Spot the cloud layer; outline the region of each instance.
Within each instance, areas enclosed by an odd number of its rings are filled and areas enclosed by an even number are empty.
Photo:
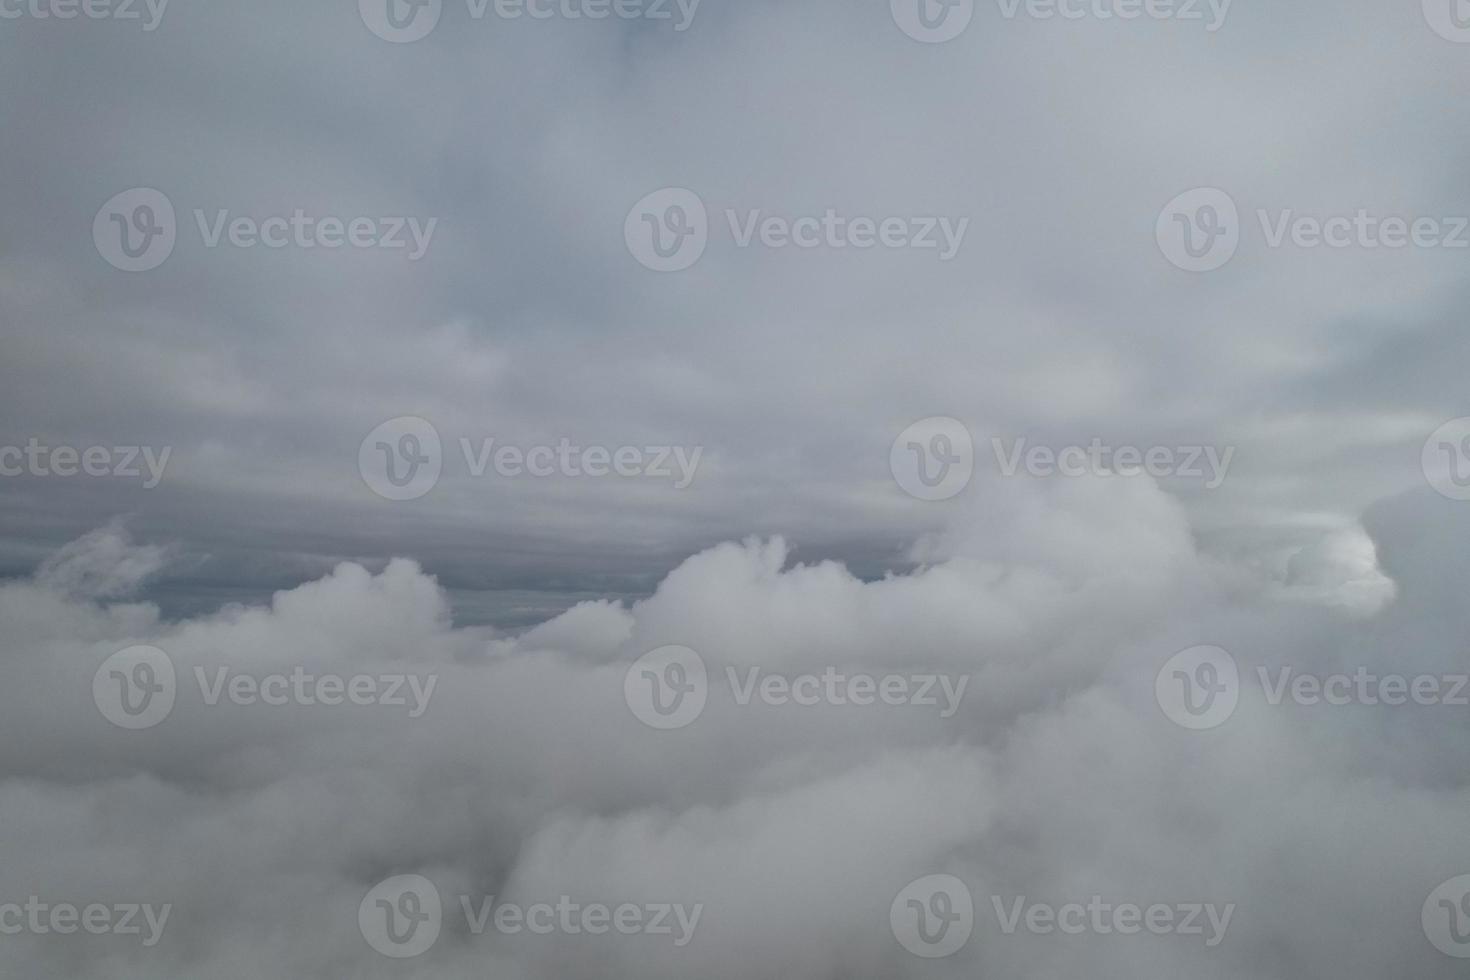
[[[467,615],[489,591],[645,594],[682,555],[749,533],[786,534],[868,577],[891,565],[897,548],[946,522],[941,509],[915,507],[891,485],[884,458],[893,436],[917,418],[951,415],[988,441],[1237,447],[1229,478],[1215,491],[1176,481],[1208,554],[1279,584],[1290,553],[1350,527],[1371,502],[1420,483],[1419,447],[1439,423],[1470,412],[1457,371],[1465,352],[1460,253],[1449,249],[1270,248],[1256,214],[1448,216],[1467,213],[1456,97],[1468,69],[1463,48],[1436,36],[1416,4],[1304,2],[1286,10],[1234,3],[1221,30],[1188,20],[1005,17],[1005,5],[978,3],[966,33],[940,46],[910,40],[882,5],[709,3],[682,33],[661,20],[473,19],[464,2],[446,2],[434,33],[410,45],[376,38],[353,5],[170,6],[154,32],[124,21],[18,19],[0,41],[0,79],[21,96],[0,110],[10,182],[0,192],[3,445],[173,448],[163,480],[7,478],[2,568],[23,575],[54,549],[125,511],[152,540],[180,542],[196,561],[158,583],[169,610],[190,612],[317,578],[344,557],[377,567],[408,543]],[[455,455],[458,438],[514,445],[703,446],[704,464],[686,492],[652,480],[470,477]],[[950,262],[925,249],[738,246],[725,214],[794,220],[833,211],[845,219],[969,218],[962,248]],[[194,213],[263,222],[300,211],[312,218],[440,218],[423,259],[381,248],[207,247]],[[377,424],[408,414],[432,420],[450,452],[433,493],[396,507],[373,495],[356,471],[357,448]],[[1229,192],[1245,225],[1235,260],[1209,275],[1181,273],[1158,251],[1154,223],[1170,198],[1200,185]],[[663,275],[641,267],[624,245],[624,223],[637,200],[666,186],[691,188],[709,209],[710,245],[692,269]],[[166,193],[179,217],[174,254],[151,273],[123,274],[100,257],[87,230],[109,197],[140,185]],[[480,620],[529,624],[537,613],[491,609]]]
[[[6,936],[7,959],[29,976],[393,977],[842,976],[1358,977],[1458,975],[1420,929],[1419,909],[1436,885],[1462,872],[1467,808],[1465,711],[1456,707],[1269,704],[1254,671],[1447,673],[1466,670],[1457,597],[1435,583],[1463,579],[1464,558],[1418,530],[1465,519],[1418,496],[1385,503],[1374,533],[1403,594],[1371,615],[1339,602],[1237,595],[1196,552],[1180,507],[1147,480],[1095,479],[980,509],[934,545],[935,555],[914,572],[863,583],[837,563],[795,564],[780,538],[721,544],[686,560],[645,601],[586,604],[516,637],[452,625],[443,591],[410,560],[394,561],[376,575],[349,563],[264,605],[167,622],[150,606],[79,597],[70,565],[107,586],[149,554],[114,527],[72,547],[45,578],[0,587],[6,629],[0,898],[172,904],[161,942],[149,949],[123,936]],[[769,674],[969,675],[961,709],[948,719],[921,705],[738,703],[725,672],[757,665]],[[1218,946],[1189,935],[1006,934],[997,910],[1027,903],[1229,904],[1234,912]],[[390,704],[205,703],[194,670],[235,674],[433,675],[438,685],[420,718]],[[473,932],[459,898],[476,908],[558,902],[700,907],[687,945],[663,935]],[[1224,725],[1202,732],[1176,726],[1154,700],[1155,673],[1177,651],[1205,642],[1227,648],[1241,665],[1240,706]],[[107,722],[92,701],[92,675],[112,653],[140,643],[166,650],[180,676],[174,710],[155,727],[129,732]],[[936,873],[958,877],[974,895],[974,935],[954,957],[930,961],[907,953],[890,929],[889,904],[909,882]],[[624,674],[640,655],[669,643],[695,649],[709,668],[708,705],[690,725],[660,732],[641,723],[624,700]],[[404,873],[427,877],[444,900],[442,932],[427,953],[401,961],[376,953],[357,924],[358,904],[379,881]]]
[[[1362,214],[1452,228],[1469,213],[1464,110],[1470,36],[1437,0],[1200,4],[1219,19],[1099,17],[1128,3],[961,3],[969,26],[939,45],[904,0],[666,3],[672,18],[504,15],[515,2],[134,4],[140,19],[48,16],[63,0],[0,1],[0,343],[0,960],[18,976],[75,980],[184,978],[1035,977],[1364,980],[1461,977],[1470,946],[1470,739],[1466,739],[1467,505],[1455,493],[1470,441],[1429,435],[1467,415],[1464,253],[1454,248],[1303,245],[1312,226]],[[1073,447],[1210,450],[1214,477],[1006,472],[1022,440],[1054,468]],[[1228,262],[1197,273],[1162,238],[1182,216],[1189,231],[1230,238]],[[920,465],[974,465],[963,486],[925,501],[894,463],[917,449]],[[974,438],[974,459],[951,458],[953,441],[904,438],[938,417]],[[388,11],[439,20],[416,42],[396,35]],[[703,247],[659,272],[665,238]],[[1170,215],[1181,195],[1215,208]]]

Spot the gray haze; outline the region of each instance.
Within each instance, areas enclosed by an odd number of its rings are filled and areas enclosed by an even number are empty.
[[[1470,411],[1461,380],[1464,253],[1449,249],[1266,249],[1254,209],[1437,216],[1470,213],[1463,171],[1469,145],[1458,107],[1470,51],[1434,35],[1415,3],[1236,3],[1218,32],[1196,22],[1008,19],[984,2],[964,35],[936,46],[906,38],[882,4],[704,2],[683,33],[667,22],[472,19],[463,0],[449,0],[435,32],[417,43],[389,44],[371,34],[352,3],[176,4],[150,33],[139,22],[14,19],[0,32],[5,171],[0,229],[0,408],[7,444],[172,447],[163,481],[6,479],[0,569],[24,575],[56,547],[122,513],[141,537],[182,547],[187,565],[152,586],[194,611],[315,578],[343,557],[380,564],[407,549],[451,589],[645,594],[684,555],[746,532],[786,533],[807,557],[841,557],[869,578],[903,560],[908,541],[943,524],[946,505],[917,506],[895,488],[885,465],[893,436],[918,417],[953,416],[989,440],[1237,445],[1229,480],[1208,495],[1188,480],[1178,487],[1205,548],[1269,581],[1293,551],[1355,522],[1372,501],[1417,484],[1420,444],[1439,423]],[[704,446],[696,482],[683,492],[656,481],[468,478],[456,442]],[[932,251],[736,248],[722,212],[945,216],[971,219],[960,253],[945,263]],[[300,207],[314,216],[409,215],[440,220],[424,258],[386,250],[205,247],[194,217],[288,215]],[[1231,264],[1209,275],[1181,273],[1161,257],[1152,229],[1165,202],[1196,185],[1226,188],[1241,206],[1247,237]],[[386,418],[430,418],[446,442],[446,473],[429,496],[394,506],[371,494],[356,470],[359,443]],[[693,269],[660,275],[633,262],[622,240],[624,216],[643,195],[669,185],[694,189],[710,208],[711,245]],[[160,189],[178,209],[178,246],[160,269],[129,275],[101,261],[88,232],[104,201],[133,186]]]

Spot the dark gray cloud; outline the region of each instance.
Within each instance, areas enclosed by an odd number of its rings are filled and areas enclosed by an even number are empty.
[[[1219,31],[1188,21],[1037,20],[981,3],[967,33],[942,46],[911,42],[882,9],[703,3],[685,32],[655,20],[473,19],[464,3],[449,3],[435,32],[412,45],[379,41],[350,6],[168,7],[156,31],[114,20],[9,20],[3,76],[19,97],[7,104],[0,302],[7,337],[0,397],[8,443],[171,447],[174,454],[157,490],[122,480],[6,480],[4,568],[24,574],[49,550],[124,512],[155,537],[172,537],[253,599],[286,582],[279,567],[258,572],[251,552],[300,554],[284,574],[300,581],[343,557],[382,562],[403,543],[456,591],[494,587],[640,592],[684,554],[748,532],[783,533],[881,572],[901,542],[940,525],[939,513],[897,495],[883,464],[887,443],[916,417],[960,417],[978,437],[1236,444],[1234,478],[1207,496],[1179,487],[1203,532],[1275,528],[1264,547],[1284,555],[1304,521],[1321,534],[1348,528],[1368,503],[1417,483],[1415,447],[1440,422],[1466,411],[1451,374],[1460,256],[1450,249],[1268,249],[1255,213],[1453,215],[1470,209],[1457,177],[1464,152],[1451,94],[1466,60],[1411,8],[1311,3],[1288,13],[1235,4]],[[688,493],[642,480],[469,479],[454,447],[461,436],[476,443],[703,446],[702,468]],[[923,250],[736,247],[724,211],[795,217],[833,209],[848,218],[933,215],[971,222],[953,261]],[[205,248],[194,214],[265,217],[438,217],[423,259],[383,249]],[[1245,235],[1234,262],[1212,275],[1184,275],[1161,258],[1150,231],[1161,206],[1181,190],[1201,184],[1225,188],[1240,206]],[[430,418],[446,441],[446,473],[431,496],[393,506],[366,492],[354,466],[358,444],[379,422],[406,414]],[[712,242],[692,270],[659,276],[632,262],[619,233],[632,202],[664,185],[694,188],[711,211]],[[85,230],[110,196],[139,185],[163,190],[177,209],[179,242],[162,267],[130,276],[103,263]],[[635,557],[610,574],[595,555]],[[1315,51],[1310,72],[1282,52]]]

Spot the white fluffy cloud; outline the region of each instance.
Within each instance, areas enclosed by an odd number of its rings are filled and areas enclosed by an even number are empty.
[[[1420,931],[1419,907],[1438,883],[1462,872],[1469,803],[1464,709],[1268,704],[1253,669],[1465,671],[1459,638],[1427,624],[1415,589],[1373,614],[1328,597],[1240,598],[1194,551],[1182,510],[1147,480],[1076,480],[1054,495],[997,498],[955,521],[916,572],[862,582],[836,563],[794,564],[779,538],[724,544],[687,559],[643,602],[586,604],[518,636],[453,626],[439,586],[408,560],[373,574],[351,563],[259,606],[170,623],[150,607],[79,597],[52,576],[0,586],[3,650],[0,901],[172,903],[162,941],[149,949],[123,936],[4,936],[7,961],[25,975],[89,977],[293,977],[950,976],[1447,977],[1458,974]],[[918,706],[738,704],[724,672],[754,667],[783,673],[940,671],[972,677],[960,709],[949,719]],[[992,902],[1086,902],[1095,895],[1112,902],[1233,904],[1225,939],[1210,949],[1192,937],[1004,933]],[[302,666],[313,674],[436,676],[438,685],[420,718],[391,705],[204,704],[192,670],[267,674]],[[702,910],[687,945],[658,935],[473,934],[458,900],[508,902],[679,903]],[[1154,674],[1174,652],[1202,642],[1226,647],[1242,666],[1240,708],[1219,729],[1191,732],[1169,722],[1154,700]],[[624,672],[643,652],[672,642],[697,650],[711,671],[708,707],[690,726],[662,732],[640,724],[623,699]],[[975,896],[975,934],[953,958],[929,961],[908,954],[889,931],[889,902],[910,880],[941,873],[958,876]],[[445,900],[443,933],[427,954],[400,962],[377,954],[357,928],[357,905],[374,884],[394,874],[424,874]],[[173,713],[150,729],[129,732],[107,723],[92,702],[92,674],[112,652],[139,643],[167,650],[180,676]],[[1415,547],[1416,498],[1384,503],[1399,525],[1381,545],[1413,579],[1462,574],[1466,563]],[[151,554],[116,528],[67,550],[106,582]]]

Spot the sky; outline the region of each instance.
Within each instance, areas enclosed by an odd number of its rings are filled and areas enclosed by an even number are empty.
[[[1226,978],[1460,976],[1470,947],[1466,729],[1462,535],[1470,531],[1470,395],[1465,386],[1470,134],[1457,102],[1470,80],[1470,7],[1461,0],[866,0],[374,0],[233,5],[182,0],[0,0],[0,602],[0,958],[33,977],[1117,976]],[[64,934],[6,916],[31,899],[171,907],[152,945],[121,932]],[[510,928],[531,906],[560,899],[640,910],[631,931]],[[1129,903],[1173,916],[1127,934],[1113,913]],[[1397,705],[1388,676],[1430,680]],[[670,935],[644,920],[666,903]]]

